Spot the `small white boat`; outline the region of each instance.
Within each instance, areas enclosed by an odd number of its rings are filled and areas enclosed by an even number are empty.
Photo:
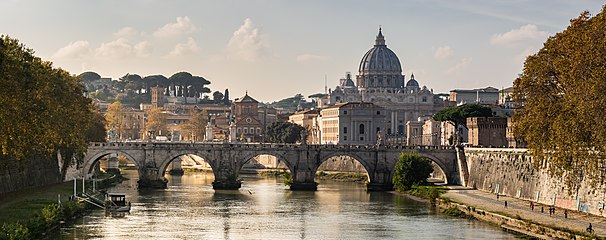
[[[131,208],[131,204],[130,202],[126,202],[126,198],[125,194],[113,193],[108,193],[106,196],[106,210],[112,212],[129,212]]]

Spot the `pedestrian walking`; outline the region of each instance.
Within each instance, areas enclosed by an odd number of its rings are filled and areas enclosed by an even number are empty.
[[[541,213],[544,213],[544,208],[545,207],[541,206]]]
[[[548,211],[549,209],[549,214],[551,217],[552,213],[552,207],[549,207]]]
[[[534,211],[534,204],[531,200],[530,205],[531,211]]]
[[[592,224],[590,222],[589,225],[586,230],[589,234],[593,234]]]
[[[564,217],[567,218],[568,214],[568,212],[565,208],[564,213]]]
[[[506,201],[504,201],[504,205],[506,209],[507,208],[508,202]]]
[[[498,201],[499,197],[499,194],[497,192],[496,194],[496,198]]]

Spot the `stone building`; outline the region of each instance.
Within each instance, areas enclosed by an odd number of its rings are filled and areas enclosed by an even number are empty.
[[[241,98],[235,99],[232,108],[232,113],[235,118],[234,123],[236,127],[236,137],[241,140],[249,142],[252,141],[260,141],[263,128],[263,123],[259,119],[259,102],[251,97],[247,93]]]
[[[320,141],[321,144],[376,144],[379,136],[383,136],[383,128],[385,123],[386,113],[385,109],[372,103],[364,102],[351,102],[347,103],[341,103],[322,109],[318,118],[319,126],[321,130],[318,132],[321,136],[316,136]]]
[[[507,122],[507,118],[497,117],[473,117],[467,118],[468,136],[469,143],[473,146],[496,147],[504,147],[508,146],[506,135]]]
[[[459,89],[451,90],[449,96],[448,100],[457,104],[469,104],[476,103],[484,105],[489,105],[496,106],[499,102],[499,90],[493,87],[485,87],[487,88],[471,89]]]
[[[419,117],[432,115],[444,108],[446,102],[436,95],[431,90],[424,86],[420,87],[419,83],[411,73],[410,80],[405,81],[405,77],[402,73],[402,67],[399,59],[395,53],[387,47],[381,28],[376,38],[374,46],[364,54],[360,62],[357,75],[354,84],[351,74],[347,73],[334,90],[329,90],[327,94],[319,99],[319,107],[324,107],[346,102],[371,102],[383,108],[386,113],[386,118],[382,128],[386,134],[403,136],[407,134],[405,126],[408,121],[415,121]]]

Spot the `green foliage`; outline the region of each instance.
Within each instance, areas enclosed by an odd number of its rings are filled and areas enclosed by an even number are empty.
[[[90,100],[83,96],[84,88],[80,83],[80,79],[61,69],[53,68],[52,63],[45,61],[35,56],[33,50],[27,48],[17,40],[6,36],[0,36],[0,105],[2,109],[0,113],[0,144],[1,153],[0,158],[21,160],[37,156],[41,159],[55,158],[58,152],[73,153],[64,155],[64,165],[68,166],[72,161],[71,156],[81,156],[87,149],[86,132],[92,124],[93,108]]]
[[[307,109],[311,108],[315,106],[315,103],[311,102],[306,102],[304,96],[301,94],[296,94],[295,96],[283,99],[269,104],[270,107],[277,108],[296,109],[300,107],[300,108]]]
[[[433,171],[433,167],[430,160],[411,152],[412,153],[402,153],[399,158],[398,162],[396,164],[394,172],[393,183],[397,191],[402,191],[409,190],[414,185],[420,185],[426,183],[426,180]]]
[[[80,80],[85,82],[90,81],[97,80],[101,78],[102,77],[98,74],[94,72],[92,72],[88,71],[90,72],[85,72],[78,75],[78,77]]]
[[[290,172],[285,172],[283,173],[284,183],[285,185],[289,186],[293,183],[294,179],[292,177]]]
[[[10,224],[4,223],[0,229],[0,239],[13,240],[31,239],[30,232],[29,234],[29,229],[24,225],[20,223],[12,223]]]
[[[477,104],[465,104],[458,106],[444,109],[434,115],[433,119],[437,121],[446,121],[450,123],[455,127],[462,126],[466,127],[466,119],[469,117],[489,117],[493,116],[492,111],[489,107],[487,107]]]
[[[224,95],[224,94],[218,91],[215,91],[213,94],[213,100],[217,102],[219,102],[223,101]]]
[[[270,142],[277,143],[294,143],[301,140],[301,131],[305,130],[303,127],[297,124],[289,122],[274,122],[268,126],[266,132],[267,138]]]
[[[451,207],[444,210],[443,213],[450,216],[462,218],[466,217],[466,213],[459,209],[455,207]]]
[[[584,179],[589,179],[591,183],[603,182],[606,178],[606,171],[602,170],[606,163],[606,121],[602,121],[606,107],[606,82],[604,76],[606,76],[606,35],[606,4],[600,13],[592,17],[588,12],[584,12],[577,18],[572,20],[567,29],[549,38],[538,52],[525,60],[523,73],[514,81],[514,101],[524,106],[514,114],[514,131],[517,137],[525,139],[534,158],[535,168],[547,168],[553,177],[563,177],[569,191],[573,192],[577,190]]]
[[[51,204],[43,208],[41,212],[41,216],[44,221],[47,225],[47,226],[51,226],[57,224],[62,218],[63,220],[63,212],[59,205],[55,204]]]

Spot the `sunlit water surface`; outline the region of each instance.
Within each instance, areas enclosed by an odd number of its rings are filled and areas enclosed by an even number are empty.
[[[127,200],[132,202],[132,212],[119,216],[106,216],[102,210],[96,210],[76,222],[73,226],[62,229],[61,235],[62,239],[374,239],[516,239],[516,237],[493,226],[476,221],[454,218],[438,213],[426,203],[416,201],[401,195],[383,192],[365,192],[365,185],[329,181],[321,182],[316,192],[290,191],[282,182],[282,178],[250,176],[243,176],[243,184],[241,189],[236,191],[214,191],[210,185],[214,179],[212,173],[192,173],[181,176],[167,176],[169,180],[168,188],[163,190],[136,191],[136,175],[109,191],[127,193]]]

